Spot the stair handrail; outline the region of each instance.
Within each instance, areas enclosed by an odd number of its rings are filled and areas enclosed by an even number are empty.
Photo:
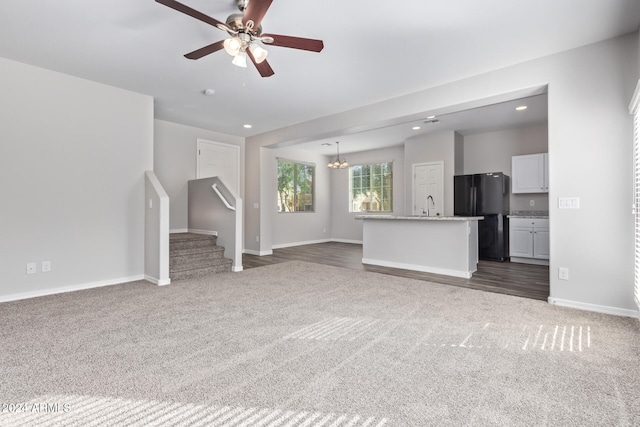
[[[224,196],[220,191],[217,186],[217,183],[214,183],[212,186],[213,189],[220,198],[227,208],[234,211],[236,210],[234,206],[230,205],[226,198]]]

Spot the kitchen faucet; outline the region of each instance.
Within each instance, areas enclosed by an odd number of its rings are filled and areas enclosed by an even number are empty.
[[[426,214],[426,216],[430,216],[430,213],[429,213],[431,206],[434,206],[435,208],[435,203],[433,197],[430,195],[428,195],[426,199],[426,212],[424,208],[423,210],[423,214]],[[429,202],[430,200],[431,202],[431,203]]]

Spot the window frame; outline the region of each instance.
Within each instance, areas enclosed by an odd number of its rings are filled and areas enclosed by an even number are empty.
[[[362,163],[349,166],[348,184],[349,210],[350,213],[364,214],[369,213],[393,213],[393,201],[394,197],[393,184],[393,168],[394,160],[389,161],[382,161]],[[360,210],[355,210],[356,199],[354,196],[354,168],[369,167],[369,184],[367,188],[369,192],[378,187],[381,191],[380,198],[376,197],[380,204],[381,209],[377,210],[366,209],[362,209],[362,204],[365,200],[360,201]],[[373,171],[374,167],[378,167],[381,169],[380,174],[380,184],[376,186],[374,182],[375,177]],[[388,209],[384,209],[385,201],[385,187],[388,193]],[[386,177],[383,171],[385,167],[390,169],[390,176]],[[360,188],[360,195],[364,194],[365,188],[361,183]],[[370,196],[366,195],[365,199]],[[391,183],[387,183],[389,179]]]
[[[283,158],[277,158],[276,161],[277,198],[277,213],[280,214],[305,213],[315,213],[316,205],[316,164],[307,162],[294,160]],[[293,210],[283,210],[282,207],[283,206],[280,189],[280,163],[287,163],[293,166],[292,188],[293,190]],[[310,192],[300,192],[299,189],[303,186],[298,182],[300,170],[302,167],[307,168],[311,168],[311,177]],[[300,198],[308,194],[310,195],[311,203],[310,202],[311,210],[304,209],[300,210],[299,205]],[[289,206],[287,202],[284,206]]]

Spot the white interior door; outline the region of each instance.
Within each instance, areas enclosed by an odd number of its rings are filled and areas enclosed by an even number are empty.
[[[239,158],[240,158],[238,146],[197,139],[197,179],[218,176],[230,190],[234,191],[236,195],[240,196]]]
[[[444,215],[444,202],[443,198],[444,190],[444,178],[443,171],[444,167],[443,162],[436,162],[417,164],[413,164],[413,215],[420,215],[428,211],[430,216]],[[433,198],[433,203],[429,197]]]

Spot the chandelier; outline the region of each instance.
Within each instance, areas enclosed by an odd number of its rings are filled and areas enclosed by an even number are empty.
[[[334,161],[328,163],[327,167],[334,169],[343,169],[348,167],[349,165],[345,158],[341,159],[340,160],[339,147],[339,143],[337,140],[336,144],[337,148],[337,155]]]

